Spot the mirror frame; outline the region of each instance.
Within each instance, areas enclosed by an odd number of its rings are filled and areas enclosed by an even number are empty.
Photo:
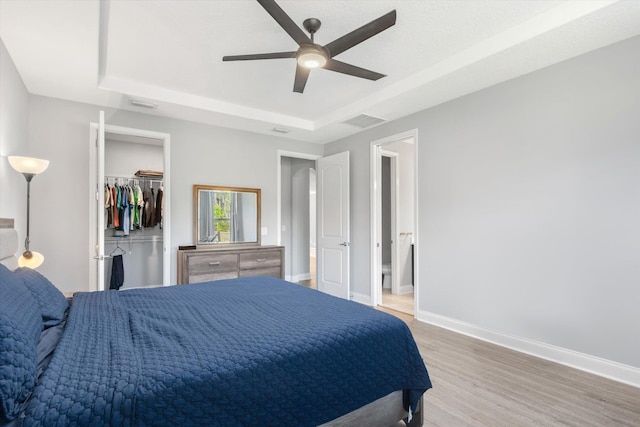
[[[206,248],[218,247],[261,246],[261,189],[257,188],[232,187],[195,184],[193,186],[193,239],[196,247],[208,247]],[[257,241],[247,242],[230,242],[218,243],[214,242],[204,243],[199,242],[198,238],[199,226],[199,191],[204,190],[223,192],[226,191],[233,192],[252,193],[256,194],[257,202],[257,210],[256,227]]]

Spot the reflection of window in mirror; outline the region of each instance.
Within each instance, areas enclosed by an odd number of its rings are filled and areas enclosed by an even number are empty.
[[[259,234],[260,214],[260,189],[252,189],[194,185],[195,204],[197,208],[197,216],[195,224],[197,231],[196,240],[197,244],[235,244],[240,243],[251,244],[260,244]]]

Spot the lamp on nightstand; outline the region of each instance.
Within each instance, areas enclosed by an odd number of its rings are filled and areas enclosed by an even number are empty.
[[[18,156],[8,156],[8,160],[13,169],[23,174],[27,182],[27,227],[25,243],[25,250],[18,260],[19,267],[26,267],[34,269],[41,265],[44,260],[44,256],[37,252],[30,250],[29,245],[30,241],[29,234],[30,212],[30,183],[33,177],[45,171],[49,164],[49,160]]]

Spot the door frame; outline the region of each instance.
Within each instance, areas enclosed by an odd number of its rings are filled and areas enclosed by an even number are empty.
[[[171,286],[171,228],[170,153],[170,134],[162,132],[104,124],[104,133],[143,137],[160,140],[163,148],[163,198],[165,202],[163,208],[163,286]],[[96,140],[99,130],[99,123],[90,122],[90,174],[89,181],[90,219],[89,223],[90,231],[89,254],[92,262],[95,258],[97,249],[94,237],[97,225],[96,199],[100,195],[95,191],[101,191],[97,187],[97,153]],[[90,291],[99,290],[97,276],[93,273],[98,269],[90,268]],[[99,258],[105,254],[97,254]],[[102,162],[104,172],[104,158]]]
[[[317,172],[317,160],[323,157],[322,155],[317,155],[305,153],[282,150],[278,149],[277,152],[276,166],[277,170],[276,174],[277,176],[276,209],[277,245],[282,245],[282,209],[281,205],[282,201],[282,170],[281,163],[283,157],[295,158],[307,160],[311,160],[315,162],[314,167]],[[315,270],[317,275],[317,267]],[[316,232],[317,230],[317,223],[316,225]],[[316,278],[316,284],[317,282],[317,276]]]
[[[380,158],[383,145],[404,140],[412,140],[414,147],[414,211],[414,263],[414,318],[417,317],[420,286],[419,273],[420,269],[419,258],[419,209],[418,196],[419,192],[418,167],[418,130],[417,128],[370,142],[370,258],[370,262],[372,274],[371,287],[371,306],[380,306],[382,294],[380,278],[381,274],[380,249],[378,244],[380,240],[378,226],[379,222],[380,202],[377,189],[380,185],[381,177]]]

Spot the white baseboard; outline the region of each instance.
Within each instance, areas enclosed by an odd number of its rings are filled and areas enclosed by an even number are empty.
[[[351,295],[350,300],[365,305],[372,306],[372,300],[370,296],[371,295],[352,292]]]
[[[411,284],[407,284],[409,285],[401,285],[399,288],[398,295],[403,295],[412,294],[414,291],[414,286]]]
[[[297,283],[298,282],[305,280],[310,280],[311,278],[311,276],[309,272],[306,273],[288,276],[291,278],[286,280]]]
[[[417,320],[447,329],[485,341],[571,367],[636,387],[640,388],[640,368],[638,368],[560,347],[532,340],[507,335],[482,328],[476,325],[425,311],[418,311]]]

